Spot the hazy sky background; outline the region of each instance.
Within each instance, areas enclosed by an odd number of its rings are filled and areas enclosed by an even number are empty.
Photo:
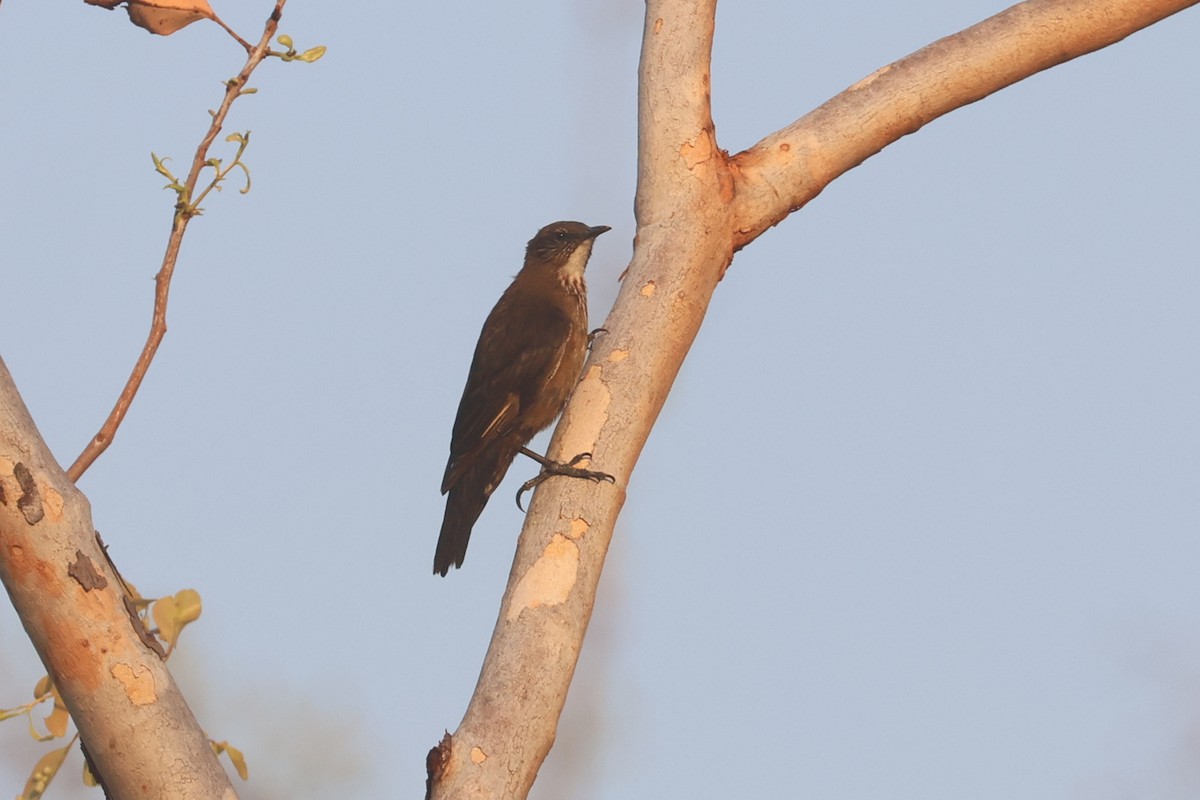
[[[691,797],[1182,799],[1200,797],[1200,64],[1200,14],[1193,10],[942,118],[862,164],[735,258],[632,479],[562,728],[532,797],[579,800]],[[149,596],[194,586],[206,604],[172,664],[209,735],[244,749],[253,775],[244,798],[420,797],[427,749],[460,721],[489,639],[522,518],[510,497],[535,466],[519,461],[476,527],[464,568],[441,580],[429,572],[444,501],[438,492],[453,417],[479,328],[539,226],[561,217],[610,226],[589,266],[593,324],[602,322],[632,250],[640,3],[352,4],[291,0],[281,27],[302,47],[329,46],[318,65],[266,63],[230,116],[230,130],[251,130],[252,192],[211,195],[187,237],[173,288],[169,334],[115,444],[80,481],[121,571]],[[148,154],[167,155],[182,173],[243,53],[212,23],[160,39],[84,3],[7,0],[0,9],[0,272],[3,297],[0,351],[53,452],[69,465],[110,409],[144,340],[173,201]],[[1005,8],[995,2],[819,3],[745,1],[721,4],[713,63],[713,111],[720,145],[736,153],[883,65]],[[0,608],[0,708],[24,703],[43,671],[7,604]],[[17,721],[0,724],[0,796],[15,796],[43,746]],[[257,39],[270,2],[215,3],[246,39]],[[83,796],[75,754],[51,796]]]

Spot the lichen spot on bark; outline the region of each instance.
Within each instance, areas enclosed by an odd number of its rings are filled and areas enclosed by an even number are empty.
[[[514,592],[507,618],[509,622],[515,621],[523,610],[556,605],[565,602],[578,577],[579,565],[579,551],[575,542],[560,534],[555,534],[539,558],[521,579]]]
[[[122,684],[129,699],[135,706],[148,705],[157,700],[153,675],[147,667],[136,665],[132,666],[125,663],[118,663],[112,667],[111,674]]]
[[[700,131],[694,140],[685,142],[680,147],[680,154],[689,170],[694,169],[697,165],[707,162],[712,158],[714,150],[712,141],[706,131]]]

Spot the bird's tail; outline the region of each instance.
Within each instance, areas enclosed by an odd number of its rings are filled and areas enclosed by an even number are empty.
[[[474,524],[480,515],[488,500],[488,495],[478,491],[471,491],[474,487],[461,483],[449,490],[444,517],[436,548],[433,566],[434,573],[446,576],[452,566],[461,567],[464,561],[470,535]]]
[[[433,569],[434,574],[447,575],[451,566],[462,567],[472,529],[487,503],[493,491],[503,478],[515,456],[518,445],[511,447],[499,447],[481,457],[449,488],[443,521],[435,553]]]

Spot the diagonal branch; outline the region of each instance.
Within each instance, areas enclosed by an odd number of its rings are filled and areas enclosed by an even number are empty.
[[[270,54],[269,45],[277,29],[286,0],[276,0],[275,6],[267,21],[260,42],[251,50],[242,70],[226,83],[226,91],[220,107],[213,113],[210,126],[196,150],[189,172],[182,185],[161,267],[157,275],[151,328],[147,339],[131,373],[113,408],[97,433],[67,470],[68,477],[75,482],[109,446],[128,411],[167,330],[166,317],[170,286],[184,234],[191,219],[201,213],[193,198],[199,178],[208,161],[208,150],[220,132],[234,101],[245,92],[251,73]]]
[[[162,658],[142,640],[145,632],[95,533],[88,501],[52,457],[20,397],[5,364],[0,359],[0,580],[78,729],[90,761],[113,797],[182,800],[237,800],[233,787]]]
[[[716,0],[647,0],[639,83],[639,158],[634,255],[614,305],[548,449],[549,458],[592,452],[592,468],[616,475],[616,485],[563,480],[546,482],[536,491],[524,526],[492,641],[471,703],[458,730],[433,749],[428,760],[430,797],[525,797],[551,744],[588,624],[602,567],[632,471],[733,253],[816,195],[828,182],[923,123],[1053,65],[1109,44],[1198,0],[1031,0],[876,73],[787,128],[731,159],[718,147],[710,115],[709,71]],[[638,531],[639,535],[667,536],[686,548],[687,531]]]
[[[1200,1],[1190,0],[1032,0],[1012,7],[969,28],[938,41],[871,74],[780,131],[772,134],[730,160],[738,175],[734,248],[739,249],[818,195],[828,183],[892,143],[950,111],[969,104],[1053,66],[1103,48]]]

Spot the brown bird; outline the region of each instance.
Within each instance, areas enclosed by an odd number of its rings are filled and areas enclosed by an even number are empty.
[[[567,465],[552,461],[524,448],[531,438],[550,424],[560,414],[581,373],[589,341],[584,271],[596,237],[611,229],[607,226],[590,227],[575,221],[560,221],[543,227],[527,245],[524,266],[487,317],[478,340],[452,431],[449,458],[440,490],[448,496],[432,571],[445,577],[451,566],[462,567],[472,527],[519,451],[542,463],[542,473],[523,487],[523,491],[553,474],[612,481],[608,474],[575,468],[575,463],[590,454],[582,454]]]

